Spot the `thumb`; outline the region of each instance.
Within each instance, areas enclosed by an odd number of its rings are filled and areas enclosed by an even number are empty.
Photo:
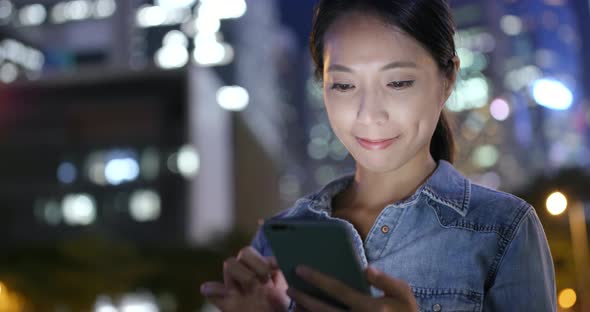
[[[367,271],[367,277],[370,284],[383,291],[386,296],[396,298],[407,298],[407,296],[411,294],[411,289],[409,285],[404,281],[400,279],[393,278],[371,266],[369,266],[366,271]]]
[[[278,270],[271,273],[271,278],[276,288],[280,289],[287,291],[285,290],[288,288],[288,284],[284,275],[281,270]]]

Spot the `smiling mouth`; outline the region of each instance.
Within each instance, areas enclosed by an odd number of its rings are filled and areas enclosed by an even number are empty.
[[[400,137],[398,136],[397,136],[393,138],[383,139],[368,139],[364,138],[356,137],[357,142],[363,147],[366,149],[371,150],[380,150],[385,149],[393,144]]]
[[[377,143],[384,142],[390,140],[394,139],[393,138],[385,139],[378,139],[374,140],[363,138],[358,138],[360,139],[367,142],[373,143]]]

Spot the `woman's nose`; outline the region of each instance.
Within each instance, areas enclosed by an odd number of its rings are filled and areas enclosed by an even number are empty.
[[[357,116],[357,120],[362,123],[367,125],[374,124],[380,125],[386,123],[389,118],[389,114],[385,108],[384,104],[377,94],[366,93],[362,96],[358,107]]]

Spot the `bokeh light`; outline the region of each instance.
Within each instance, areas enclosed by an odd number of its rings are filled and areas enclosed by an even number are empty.
[[[558,299],[559,305],[561,308],[568,309],[574,306],[577,300],[577,296],[575,291],[571,288],[567,288],[562,290],[559,294]]]
[[[499,154],[497,148],[492,145],[481,145],[483,146],[478,146],[475,150],[473,154],[473,163],[477,166],[481,168],[488,168],[494,166],[497,162],[499,158]]]
[[[65,222],[70,225],[88,225],[94,222],[96,218],[96,203],[94,199],[91,195],[87,194],[69,194],[63,197],[62,204],[62,211]]]
[[[140,166],[141,176],[145,179],[149,181],[154,179],[158,176],[160,169],[160,155],[156,148],[152,147],[147,147],[143,152],[140,158]]]
[[[230,63],[233,59],[234,54],[232,46],[226,43],[218,41],[215,33],[198,33],[194,39],[193,59],[198,65],[207,66],[224,65]]]
[[[330,151],[330,147],[328,143],[328,141],[323,138],[319,137],[315,137],[308,143],[307,152],[309,156],[313,159],[319,160],[324,159],[328,156]]]
[[[546,203],[546,207],[549,213],[553,215],[558,215],[562,213],[566,210],[568,202],[567,199],[563,193],[557,191],[550,194],[547,198]]]
[[[556,110],[566,110],[573,104],[573,95],[570,89],[565,86],[560,80],[543,78],[535,81],[532,87],[532,94],[534,99],[539,105]]]
[[[517,16],[511,15],[504,15],[500,20],[500,26],[502,30],[503,31],[507,34],[513,36],[520,34],[522,31],[522,23],[521,19]]]
[[[63,216],[61,207],[59,202],[55,200],[47,200],[42,207],[42,216],[44,221],[48,224],[54,226],[58,225],[62,220]]]
[[[452,111],[457,112],[484,107],[488,103],[489,97],[489,90],[490,86],[488,80],[480,73],[457,83],[458,84],[453,98],[447,102],[447,108]]]
[[[165,9],[176,9],[181,8],[190,7],[194,4],[195,4],[196,0],[156,0],[155,3],[159,6],[164,8]]]
[[[227,110],[235,111],[239,111],[243,110],[248,106],[249,100],[249,95],[246,89],[242,87],[238,86],[225,86],[220,88],[217,92],[217,101],[219,105],[223,108]]]
[[[42,24],[45,20],[47,16],[47,12],[44,6],[40,4],[31,4],[21,8],[19,14],[19,19],[21,24],[27,26],[34,26]]]
[[[194,147],[190,145],[184,145],[179,149],[177,156],[177,167],[180,174],[187,178],[191,178],[197,175],[200,168],[200,159],[199,155]]]
[[[105,18],[113,15],[117,8],[115,0],[99,0],[95,2],[94,15],[95,18]]]
[[[132,193],[129,200],[129,204],[130,214],[135,221],[142,222],[152,221],[159,218],[161,210],[161,200],[159,194],[153,190],[139,190]]]
[[[120,312],[155,312],[159,311],[159,310],[154,297],[151,293],[133,293],[125,295],[121,300],[120,307]]]
[[[62,162],[58,167],[57,171],[57,175],[58,179],[61,183],[68,184],[72,183],[76,180],[77,174],[77,170],[74,164],[70,162]]]
[[[137,25],[141,27],[150,27],[162,25],[166,20],[166,11],[162,7],[158,6],[154,6],[146,5],[138,10],[136,20]]]
[[[0,20],[3,20],[8,18],[12,15],[14,8],[13,4],[8,0],[0,0]]]
[[[490,112],[493,118],[499,121],[503,121],[507,119],[510,114],[510,107],[507,101],[503,99],[499,98],[495,99],[494,99],[490,105]]]
[[[110,160],[106,162],[104,173],[106,180],[109,184],[116,185],[126,182],[135,180],[139,175],[140,171],[138,162],[134,158],[127,157],[123,158],[115,158]]]
[[[0,66],[0,81],[7,84],[12,82],[16,80],[18,76],[18,69],[15,64],[9,63],[4,63],[4,64]]]
[[[238,18],[242,16],[246,13],[247,7],[247,3],[243,0],[201,0],[200,5],[200,10],[216,16],[221,19],[229,19]]]

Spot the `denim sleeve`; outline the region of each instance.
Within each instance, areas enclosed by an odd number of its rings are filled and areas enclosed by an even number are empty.
[[[255,234],[251,242],[251,246],[256,250],[262,255],[265,255],[265,252],[267,252],[267,246],[266,248],[267,243],[265,239],[261,228],[259,228]]]
[[[508,244],[500,261],[493,283],[486,293],[484,300],[484,311],[535,311],[540,312],[557,310],[554,266],[545,234],[535,210],[530,206],[528,213],[524,216],[511,240]]]

